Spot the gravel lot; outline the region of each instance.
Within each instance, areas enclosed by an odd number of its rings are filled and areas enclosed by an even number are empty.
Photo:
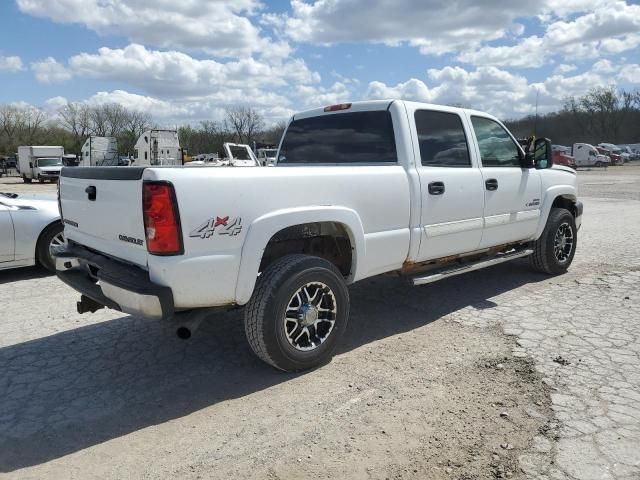
[[[640,474],[640,255],[635,245],[640,237],[640,166],[628,166],[578,172],[586,212],[574,265],[567,275],[551,278],[529,272],[524,262],[507,264],[415,289],[396,278],[378,277],[352,287],[352,318],[342,348],[332,363],[304,376],[277,373],[253,358],[245,342],[240,311],[211,316],[190,341],[181,341],[173,335],[174,326],[107,311],[81,316],[75,313],[76,293],[36,267],[0,273],[0,478],[245,478],[480,479],[497,478],[638,480]],[[1,191],[55,191],[55,185],[27,185],[2,177]]]

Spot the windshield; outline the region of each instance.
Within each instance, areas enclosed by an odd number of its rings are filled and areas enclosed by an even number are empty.
[[[252,160],[249,153],[247,148],[243,147],[231,146],[230,149],[232,155],[234,159],[241,160]]]
[[[62,159],[60,158],[39,158],[37,161],[37,166],[40,167],[62,166]]]
[[[263,150],[263,156],[266,157],[275,157],[277,153],[277,149],[266,149],[268,150]]]

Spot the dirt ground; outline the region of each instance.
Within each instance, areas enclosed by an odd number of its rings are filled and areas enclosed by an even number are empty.
[[[563,291],[575,299],[578,280],[598,272],[621,272],[625,267],[610,262],[640,230],[637,220],[640,196],[640,167],[628,166],[579,172],[580,191],[585,197],[585,222],[574,267],[568,275],[556,279],[529,272],[525,262],[514,262],[414,289],[400,279],[382,276],[352,286],[352,317],[340,351],[331,363],[313,372],[294,376],[273,371],[252,356],[244,338],[241,310],[213,315],[188,342],[174,336],[175,325],[144,320],[108,310],[81,316],[74,312],[77,293],[37,268],[0,272],[0,478],[248,478],[291,479],[321,478],[396,479],[586,478],[555,467],[556,457],[572,464],[562,446],[566,415],[556,407],[561,391],[544,365],[568,369],[579,362],[559,346],[540,340],[548,349],[539,355],[532,344],[539,315],[551,302],[562,302]],[[608,249],[601,248],[614,221],[624,222],[625,217],[634,227]],[[55,185],[24,184],[1,178],[0,191],[55,191]],[[596,312],[603,298],[579,295],[581,307]],[[512,318],[533,326],[534,332],[514,329]],[[613,466],[603,478],[634,478],[617,474]],[[542,454],[551,456],[550,466],[542,466]],[[629,302],[638,302],[632,294],[624,293]]]

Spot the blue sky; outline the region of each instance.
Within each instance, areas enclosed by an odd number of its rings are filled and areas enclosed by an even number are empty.
[[[461,105],[489,111],[508,119],[532,113],[537,95],[542,112],[558,109],[568,95],[581,95],[595,86],[610,85],[631,90],[640,88],[640,7],[637,1],[605,0],[523,0],[519,2],[455,0],[181,0],[18,0],[0,2],[0,18],[6,19],[0,32],[0,103],[21,102],[45,109],[52,115],[67,102],[118,102],[130,108],[149,111],[159,123],[171,124],[221,118],[225,107],[242,103],[257,107],[270,122],[285,118],[295,111],[348,100],[399,98],[436,103]]]

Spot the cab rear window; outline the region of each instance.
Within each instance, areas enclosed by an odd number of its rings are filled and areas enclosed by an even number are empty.
[[[388,111],[367,111],[325,115],[292,121],[282,142],[278,159],[278,165],[313,164],[393,164],[398,163],[391,115]]]

